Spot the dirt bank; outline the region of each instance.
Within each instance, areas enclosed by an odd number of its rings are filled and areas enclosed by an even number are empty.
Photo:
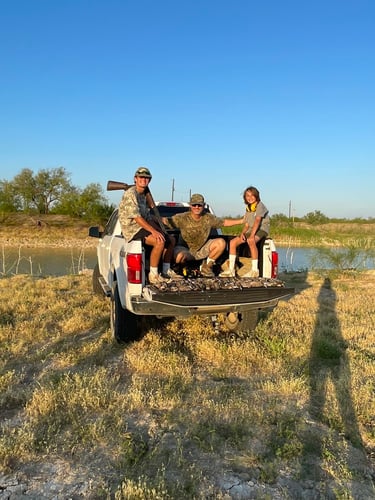
[[[61,215],[41,216],[32,216],[18,214],[7,217],[0,226],[0,247],[41,247],[92,248],[96,246],[98,240],[88,237],[89,223],[81,220],[76,220],[69,217]]]

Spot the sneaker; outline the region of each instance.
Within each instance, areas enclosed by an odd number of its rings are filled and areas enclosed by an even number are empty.
[[[259,270],[250,270],[250,271],[243,275],[241,276],[244,278],[255,278],[259,277]]]
[[[226,278],[231,278],[236,276],[235,270],[227,269],[219,274],[219,277]]]
[[[150,284],[159,284],[164,282],[168,280],[163,277],[163,276],[159,274],[155,274],[150,272],[148,276],[148,280]]]
[[[201,265],[200,270],[201,274],[205,277],[215,277],[215,275],[212,269],[212,266],[211,266],[205,262]]]
[[[180,280],[184,279],[183,276],[180,275],[173,270],[170,267],[166,273],[162,273],[162,277],[167,279]]]

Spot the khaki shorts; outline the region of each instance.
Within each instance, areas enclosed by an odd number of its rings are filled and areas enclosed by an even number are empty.
[[[175,256],[179,253],[183,253],[186,259],[189,260],[201,260],[207,258],[209,254],[210,246],[213,240],[214,239],[210,239],[194,254],[192,254],[187,247],[183,246],[176,246],[174,250],[174,254]]]
[[[264,239],[262,238],[267,238],[268,234],[268,233],[263,230],[258,230],[255,235],[256,236],[260,239],[258,240]],[[247,239],[250,236],[251,232],[251,230],[249,230],[245,235]]]

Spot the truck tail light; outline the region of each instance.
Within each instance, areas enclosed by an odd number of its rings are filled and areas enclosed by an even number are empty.
[[[277,278],[278,272],[278,254],[276,251],[272,251],[271,256],[271,278]]]
[[[142,284],[142,254],[127,254],[126,256],[128,275],[128,282],[135,284]]]

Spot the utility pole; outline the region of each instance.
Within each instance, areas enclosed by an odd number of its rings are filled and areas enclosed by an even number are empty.
[[[174,201],[174,190],[175,192],[174,183],[174,179],[172,179],[172,188],[171,201]]]
[[[291,216],[291,209],[292,205],[291,204],[291,199],[289,202],[289,213],[288,217],[290,220]]]

